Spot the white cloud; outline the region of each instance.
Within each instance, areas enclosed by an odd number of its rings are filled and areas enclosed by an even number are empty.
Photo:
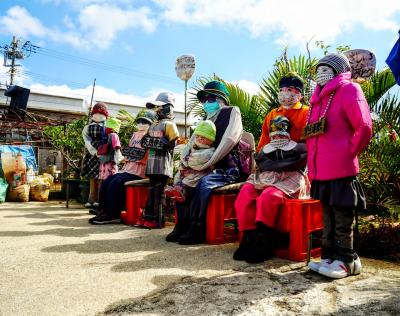
[[[255,95],[261,92],[259,84],[256,83],[252,81],[244,80],[240,80],[236,81],[230,82],[239,86],[239,88],[240,88],[252,95]]]
[[[30,15],[30,14],[25,8],[18,6],[14,6],[7,11],[7,15],[0,17],[0,28],[2,33],[4,33],[18,36],[19,37],[27,37],[33,35],[39,37],[45,37],[48,33],[48,29],[44,26],[40,20]]]
[[[304,46],[305,42],[314,36],[317,39],[331,41],[341,33],[361,26],[373,30],[381,30],[385,29],[396,30],[395,15],[400,12],[400,2],[396,0],[384,0],[380,1],[372,0],[357,1],[337,0],[326,4],[318,0],[289,1],[283,2],[279,0],[154,0],[154,2],[163,9],[163,18],[171,23],[208,26],[217,25],[229,28],[246,28],[254,37],[275,33],[277,42],[281,44],[299,45]]]
[[[26,37],[33,36],[39,39],[50,39],[55,42],[66,43],[76,47],[89,49],[93,47],[106,48],[110,46],[116,38],[119,32],[123,31],[130,28],[137,28],[147,32],[153,32],[156,28],[156,21],[150,17],[151,11],[145,7],[125,10],[114,5],[104,5],[94,4],[83,8],[78,15],[76,24],[69,15],[64,18],[63,23],[69,30],[65,31],[61,30],[57,27],[47,27],[37,18],[31,15],[25,8],[18,6],[11,7],[4,16],[0,16],[0,32],[5,34],[14,35],[21,37]]]
[[[147,32],[153,32],[156,28],[156,21],[149,17],[151,12],[146,6],[135,10],[124,10],[115,6],[109,5],[96,5],[98,4],[85,7],[80,13],[78,18],[80,26],[90,41],[98,47],[105,48],[109,46],[115,39],[119,32],[129,28],[139,28]]]

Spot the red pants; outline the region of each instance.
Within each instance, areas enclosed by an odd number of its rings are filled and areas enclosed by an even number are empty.
[[[256,222],[261,222],[270,227],[274,227],[281,206],[285,200],[285,193],[274,187],[268,187],[263,190],[256,190],[252,184],[246,183],[241,189],[235,201],[235,206],[238,222],[239,230],[242,231],[256,229]]]

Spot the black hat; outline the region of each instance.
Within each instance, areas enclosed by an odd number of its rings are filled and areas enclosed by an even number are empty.
[[[283,76],[279,82],[279,88],[288,87],[297,89],[300,92],[302,92],[303,88],[303,82],[301,78],[297,75],[292,75],[291,74]]]

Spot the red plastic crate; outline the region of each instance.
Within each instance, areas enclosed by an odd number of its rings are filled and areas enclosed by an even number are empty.
[[[308,243],[310,234],[323,229],[322,208],[320,201],[316,200],[307,200],[287,199],[280,212],[275,228],[282,232],[288,232],[290,237],[290,243],[288,249],[278,249],[275,256],[295,261],[304,261],[307,257]],[[237,194],[212,194],[208,206],[206,224],[206,244],[217,244],[233,242],[239,239],[239,235],[224,227],[225,221],[232,219],[236,219],[236,213],[234,209],[234,204]],[[311,249],[311,257],[319,256],[321,248]]]
[[[309,200],[287,199],[279,215],[275,228],[282,232],[288,232],[290,236],[290,246],[286,249],[278,249],[276,252],[276,256],[295,261],[302,261],[306,259],[309,239],[309,235],[312,233],[323,229],[323,215],[321,202],[317,200]],[[316,248],[311,250],[311,257],[319,256],[322,248]]]
[[[142,211],[147,201],[148,191],[148,187],[144,186],[126,186],[126,211],[121,212],[121,218],[124,224],[129,225],[135,225],[141,219],[142,215]]]
[[[233,231],[235,230],[225,228],[224,226],[226,220],[236,219],[236,213],[234,209],[234,203],[236,199],[237,194],[212,194],[210,197],[207,210],[206,223],[206,244],[219,244],[223,243],[232,242],[238,240],[238,234]]]

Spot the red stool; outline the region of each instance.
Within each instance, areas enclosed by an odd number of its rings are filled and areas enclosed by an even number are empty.
[[[148,190],[149,182],[147,178],[143,180],[136,180],[125,183],[126,189],[126,211],[121,211],[121,219],[125,225],[135,225],[142,217],[142,210],[147,202]]]
[[[288,232],[290,236],[290,243],[288,249],[277,249],[276,256],[294,261],[304,261],[307,257],[310,234],[323,230],[323,217],[322,206],[319,200],[310,200],[288,199],[283,206],[278,218],[275,228],[282,232]],[[322,248],[315,248],[311,250],[311,257],[319,256]]]
[[[206,221],[206,244],[219,244],[237,241],[239,237],[238,232],[236,228],[225,228],[225,221],[236,221],[236,213],[234,207],[234,203],[241,184],[231,184],[218,189],[215,189],[210,197],[207,210]]]

